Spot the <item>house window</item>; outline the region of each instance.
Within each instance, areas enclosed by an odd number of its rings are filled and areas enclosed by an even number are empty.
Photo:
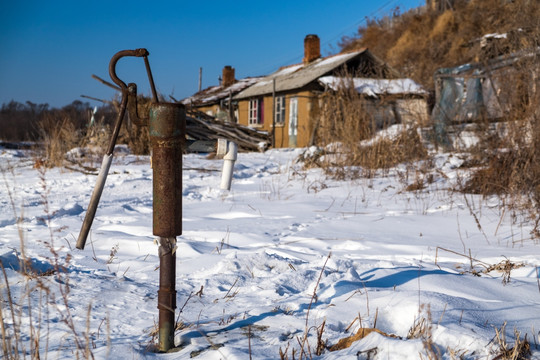
[[[284,125],[285,119],[285,96],[275,97],[275,124],[276,126],[280,126]]]
[[[249,125],[262,125],[264,122],[264,104],[263,99],[253,99],[249,101]]]

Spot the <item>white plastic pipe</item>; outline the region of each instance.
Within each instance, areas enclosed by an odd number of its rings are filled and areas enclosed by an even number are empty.
[[[226,154],[228,150],[228,145],[229,141],[228,140],[223,138],[219,138],[217,142],[216,157],[218,159],[222,159]]]
[[[233,142],[227,142],[227,151],[223,158],[224,160],[222,174],[220,189],[224,190],[230,190],[232,181],[234,164],[237,158],[237,144]]]

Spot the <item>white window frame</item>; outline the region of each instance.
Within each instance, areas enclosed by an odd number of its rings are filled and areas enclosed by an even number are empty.
[[[248,117],[248,124],[255,126],[262,126],[264,121],[264,116],[263,112],[264,110],[263,106],[264,103],[262,98],[258,98],[249,100]]]
[[[248,120],[248,124],[251,125],[258,125],[259,123],[259,100],[257,99],[250,99],[249,101]]]
[[[285,122],[286,110],[286,100],[285,96],[279,96],[275,98],[275,125],[278,126],[283,126]]]

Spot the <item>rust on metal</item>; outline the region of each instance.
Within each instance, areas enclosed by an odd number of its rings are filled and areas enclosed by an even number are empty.
[[[127,85],[121,80],[120,80],[116,74],[116,64],[120,58],[128,56],[139,57],[144,57],[149,55],[149,52],[143,48],[133,50],[123,50],[116,53],[111,59],[109,66],[109,75],[115,84],[116,83],[122,90],[122,92],[127,91]]]
[[[128,88],[126,84],[121,80],[120,80],[116,74],[116,65],[118,61],[123,57],[129,56],[140,57],[147,56],[149,52],[145,49],[138,49],[134,50],[125,50],[117,52],[111,59],[109,65],[109,74],[112,80],[120,87],[122,94],[122,103],[120,112],[114,128],[112,137],[108,148],[106,154],[110,155],[113,153],[115,144],[121,127],[123,117],[124,117],[127,105],[128,97]]]
[[[153,97],[153,101],[156,103],[158,103],[157,91],[156,90],[153,78],[148,59],[148,55],[150,54],[146,54],[145,56],[144,54],[144,60],[147,73],[149,80],[150,85]]]
[[[149,130],[152,150],[153,184],[153,234],[162,237],[171,237],[181,235],[182,229],[182,152],[185,135],[185,110],[183,105],[170,103],[150,104]]]
[[[176,270],[176,261],[175,257],[176,239],[182,232],[182,157],[185,138],[185,109],[183,105],[170,103],[152,103],[150,107],[149,122],[149,129],[152,151],[153,185],[153,234],[159,237],[160,277],[160,286],[158,292],[159,326],[159,350],[164,352],[174,347],[174,338],[176,298],[175,284]]]
[[[159,324],[159,347],[160,351],[167,351],[174,347],[174,336],[175,320],[176,298],[175,284],[176,266],[176,260],[175,256],[176,244],[176,237],[159,237],[159,243],[160,271],[159,280],[160,284],[158,292]]]
[[[127,105],[128,113],[130,119],[135,125],[140,126],[148,126],[148,117],[143,116],[138,113],[137,90],[137,85],[134,83],[129,83],[127,87],[128,101]]]

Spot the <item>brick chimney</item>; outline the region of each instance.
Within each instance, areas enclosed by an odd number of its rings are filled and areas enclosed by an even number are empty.
[[[307,64],[320,57],[321,56],[320,51],[320,40],[318,36],[313,34],[305,36],[304,43],[304,53],[303,64]]]
[[[228,65],[223,68],[222,73],[222,86],[224,87],[228,87],[233,84],[235,83],[235,69]]]

